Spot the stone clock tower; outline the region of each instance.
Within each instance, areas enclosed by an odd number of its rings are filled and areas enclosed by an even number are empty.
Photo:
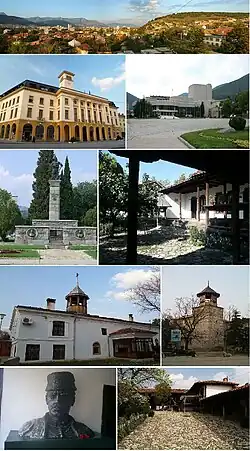
[[[218,306],[218,299],[221,295],[210,287],[208,282],[208,286],[196,295],[200,301],[200,305],[193,310],[197,312],[197,318],[199,314],[202,319],[198,323],[196,329],[197,334],[199,337],[192,342],[192,347],[198,350],[222,350],[224,347],[224,332],[223,307]]]

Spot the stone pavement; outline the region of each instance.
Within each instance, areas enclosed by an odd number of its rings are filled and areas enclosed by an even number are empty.
[[[127,134],[128,138],[128,148],[133,149],[139,148],[144,149],[150,148],[155,149],[175,149],[188,148],[185,144],[178,139],[178,137],[185,133],[204,129],[217,128],[228,128],[228,119],[199,118],[193,119],[184,118],[182,119],[168,119],[164,120],[156,119],[128,119],[128,130]]]
[[[248,428],[243,428],[236,422],[225,420],[221,417],[193,412],[172,412],[166,411],[160,412],[156,411],[154,417],[149,418],[121,441],[118,445],[119,449],[164,450],[170,449],[179,450],[232,450],[236,449],[243,450],[248,449],[249,443]]]
[[[52,249],[47,249],[45,250],[39,250],[40,259],[24,259],[14,258],[0,259],[0,264],[3,265],[79,265],[96,265],[97,261],[92,258],[83,251],[81,250]]]

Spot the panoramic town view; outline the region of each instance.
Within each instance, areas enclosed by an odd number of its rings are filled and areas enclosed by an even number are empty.
[[[128,53],[165,54],[188,53],[227,53],[249,53],[248,33],[249,29],[248,4],[246,0],[239,2],[227,2],[222,9],[218,7],[217,2],[199,2],[192,0],[178,5],[172,0],[127,0],[123,2],[117,2],[113,1],[102,3],[98,0],[94,0],[90,3],[84,2],[71,5],[71,14],[68,10],[60,0],[55,0],[52,6],[48,0],[42,4],[30,6],[30,1],[18,4],[12,0],[3,0],[1,4],[0,21],[0,53],[58,53],[75,54]]]

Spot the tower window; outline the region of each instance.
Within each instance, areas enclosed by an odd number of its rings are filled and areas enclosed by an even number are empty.
[[[100,355],[101,353],[101,348],[99,343],[98,342],[94,342],[96,343],[93,343],[93,355]]]
[[[64,336],[65,334],[65,322],[63,321],[53,321],[52,337],[53,336]]]
[[[76,296],[72,296],[71,299],[71,305],[77,305],[77,297]]]
[[[105,328],[101,328],[102,335],[107,335],[107,329]]]

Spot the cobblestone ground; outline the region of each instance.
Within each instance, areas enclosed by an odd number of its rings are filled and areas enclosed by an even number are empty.
[[[208,450],[215,450],[238,449],[243,450],[248,449],[249,445],[248,429],[241,428],[237,423],[230,421],[224,420],[220,417],[209,415],[205,415],[198,413],[168,412],[155,412],[154,417],[148,419],[120,442],[119,449],[128,449],[135,450],[139,449],[146,450],[168,449],[183,450],[191,449]]]
[[[156,231],[149,234],[142,235],[138,235],[138,247],[137,251],[138,255],[138,264],[191,264],[195,265],[218,264],[232,264],[232,256],[227,253],[220,250],[206,248],[203,246],[193,245],[187,236],[170,237],[174,234],[173,230],[164,229],[163,231]],[[126,236],[120,235],[113,238],[114,239],[100,240],[100,264],[124,264],[126,261]]]
[[[170,119],[166,120],[150,119],[128,119],[128,149],[139,148],[143,149],[148,148],[166,148],[170,149],[175,148],[188,148],[177,138],[181,135],[188,132],[206,129],[217,128],[228,128],[228,119],[199,118],[195,119],[182,119]]]

